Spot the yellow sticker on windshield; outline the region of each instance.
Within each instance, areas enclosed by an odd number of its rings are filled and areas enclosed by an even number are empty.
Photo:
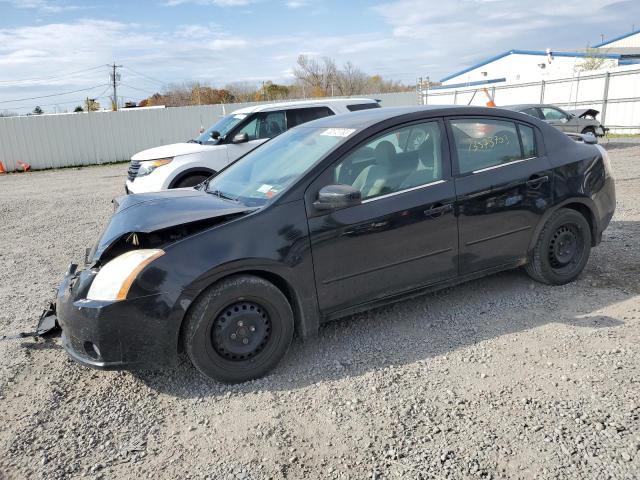
[[[326,136],[343,137],[347,137],[355,131],[355,129],[343,128],[329,128],[322,132],[321,135]]]

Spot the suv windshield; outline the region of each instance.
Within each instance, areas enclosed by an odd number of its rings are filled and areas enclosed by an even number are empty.
[[[206,188],[208,192],[252,206],[261,206],[276,197],[287,187],[299,178],[329,152],[353,133],[353,129],[300,127],[291,130],[269,141],[248,154],[211,179]]]
[[[211,132],[216,131],[220,134],[220,138],[225,137],[231,130],[248,116],[247,114],[231,114],[221,118],[219,121],[205,131],[194,140],[197,142],[203,144],[215,144],[219,141],[214,139],[211,136]]]

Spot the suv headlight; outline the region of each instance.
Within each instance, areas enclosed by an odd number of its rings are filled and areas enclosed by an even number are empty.
[[[117,301],[126,299],[130,288],[137,276],[146,266],[165,253],[162,249],[140,249],[127,252],[115,258],[103,266],[99,271],[92,283],[87,294],[87,299],[92,300],[96,300]]]
[[[150,174],[157,168],[161,166],[165,165],[169,163],[173,160],[173,157],[167,157],[169,158],[164,158],[153,160],[147,161],[143,161],[140,163],[140,167],[137,173],[137,177],[145,176]]]

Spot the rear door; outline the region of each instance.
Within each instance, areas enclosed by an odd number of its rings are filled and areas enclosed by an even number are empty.
[[[460,255],[459,260],[460,274],[464,275],[496,267],[525,261],[530,240],[536,225],[545,211],[552,202],[552,174],[550,162],[544,153],[540,135],[536,129],[530,125],[505,119],[486,117],[450,118],[448,122],[449,136],[453,145],[457,211],[458,215]]]
[[[307,195],[307,204],[311,205],[321,187],[332,184],[350,184],[361,190],[364,201],[359,205],[330,212],[314,211],[311,206],[308,221],[319,305],[322,313],[332,313],[349,307],[455,277],[457,273],[457,222],[452,210],[455,194],[444,128],[442,120],[430,120],[392,128],[363,142],[328,169],[311,185]]]
[[[302,124],[328,116],[335,115],[335,114],[328,106],[313,106],[315,107],[293,108],[286,111],[286,128],[289,129],[301,124]]]

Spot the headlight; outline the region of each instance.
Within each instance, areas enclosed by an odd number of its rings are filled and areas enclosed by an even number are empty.
[[[99,300],[116,301],[126,299],[131,285],[139,273],[149,264],[157,258],[164,255],[164,251],[159,249],[141,249],[127,252],[115,258],[102,267],[96,276],[91,286],[87,295],[87,299],[92,300]]]
[[[143,161],[140,163],[140,167],[137,173],[137,177],[145,176],[149,174],[159,167],[165,165],[169,163],[173,160],[173,157],[164,158],[155,160],[147,161]]]

